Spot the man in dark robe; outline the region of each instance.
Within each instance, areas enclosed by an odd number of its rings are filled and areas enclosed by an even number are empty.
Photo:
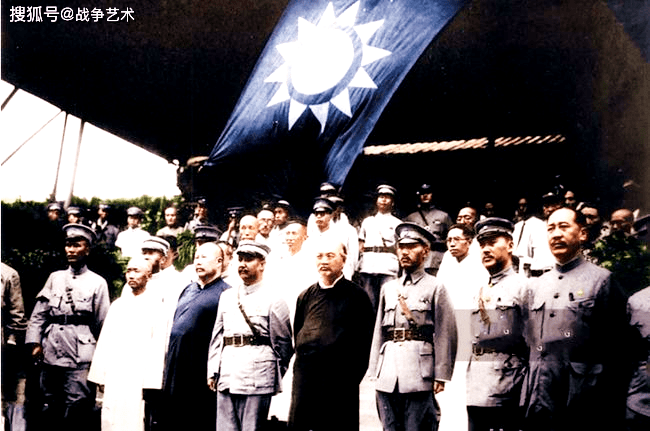
[[[346,258],[346,249],[340,242],[333,239],[325,239],[316,247],[316,262],[321,279],[298,296],[294,325],[296,352],[292,398],[289,421],[289,428],[295,430],[359,430],[359,386],[367,368],[373,329],[374,313],[369,297],[363,289],[343,277],[343,269]]]
[[[165,364],[163,387],[163,396],[167,407],[163,426],[164,430],[177,430],[186,429],[194,431],[214,431],[216,426],[216,401],[214,393],[208,387],[206,383],[208,351],[217,312],[219,300],[222,292],[230,287],[221,278],[223,256],[221,248],[213,243],[205,243],[197,249],[194,260],[198,281],[189,285],[180,296],[174,317]]]

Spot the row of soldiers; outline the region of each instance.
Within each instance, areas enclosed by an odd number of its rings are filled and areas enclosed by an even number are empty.
[[[294,375],[283,390],[291,396],[288,420],[293,429],[358,428],[358,385],[365,372],[376,381],[378,412],[385,429],[437,429],[440,413],[435,397],[453,383],[457,345],[471,348],[466,387],[470,429],[622,429],[627,386],[632,372],[636,371],[628,400],[629,424],[647,424],[647,372],[628,361],[638,345],[647,357],[647,294],[645,290],[629,299],[630,321],[639,335],[628,329],[624,297],[607,272],[585,261],[580,250],[587,237],[582,213],[565,207],[550,212],[546,224],[549,249],[557,264],[532,279],[516,273],[513,258],[516,237],[511,221],[490,217],[475,224],[477,235],[462,222],[447,229],[434,206],[422,207],[403,222],[390,214],[396,190],[384,184],[377,189],[377,213],[363,222],[358,232],[348,229],[331,196],[322,196],[314,203],[312,222],[287,222],[271,247],[269,236],[260,235],[257,217],[243,217],[239,224],[237,258],[228,263],[231,241],[218,244],[214,230],[206,226],[195,230],[202,243],[195,257],[195,281],[189,285],[181,278],[159,282],[170,253],[167,241],[150,237],[139,245],[147,265],[136,256],[127,269],[128,291],[114,304],[137,304],[135,298],[148,298],[123,316],[158,316],[141,322],[119,319],[127,334],[144,327],[141,342],[128,343],[134,349],[150,345],[142,340],[162,339],[152,360],[144,361],[147,370],[160,368],[152,388],[141,385],[131,393],[145,399],[147,426],[214,428],[214,407],[219,429],[256,429],[273,409],[270,396],[277,392],[295,348]],[[54,364],[46,352],[62,355],[69,346],[62,337],[69,329],[87,328],[78,338],[75,355],[94,344],[101,323],[89,324],[82,299],[77,296],[72,282],[87,272],[71,242],[92,243],[94,232],[74,224],[66,228],[69,271],[63,271],[61,288],[53,289],[50,279],[38,298],[37,307],[46,306],[48,316],[71,316],[45,318],[38,330],[41,337],[59,334],[61,338],[49,345],[31,336],[36,357],[45,352],[45,364],[68,369],[70,364]],[[122,411],[111,411],[111,402],[125,397],[109,397],[109,381],[91,375],[104,354],[96,354],[91,368],[89,359],[82,361],[84,371],[106,385],[103,415],[114,422],[125,416]],[[115,353],[124,340],[119,337],[111,349],[101,348],[108,333],[102,330],[98,350],[112,352],[111,362],[120,358],[122,369],[137,369],[132,358],[151,355],[154,349],[146,348],[139,353]],[[64,403],[63,414],[75,418],[74,400]],[[215,284],[219,286],[212,300],[198,299]],[[61,401],[61,392],[51,395],[46,411]],[[122,382],[134,383],[139,377],[121,371]],[[446,235],[448,254],[440,247],[440,236]],[[363,284],[366,294],[355,286],[348,279],[353,278]],[[202,333],[202,348],[194,344],[196,333]],[[105,301],[98,300],[98,312],[106,313]],[[61,376],[46,378],[41,381],[61,383]],[[139,284],[133,275],[139,271],[146,275]],[[137,401],[121,404],[138,411]],[[51,307],[64,305],[64,313],[53,312]],[[372,305],[376,314],[374,334],[372,328]],[[257,368],[263,362],[276,364],[270,368]],[[437,260],[440,273],[432,277]]]

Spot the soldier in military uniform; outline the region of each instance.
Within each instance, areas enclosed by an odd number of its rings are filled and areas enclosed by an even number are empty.
[[[634,373],[629,386],[627,398],[626,431],[645,431],[650,429],[650,305],[650,286],[629,297],[627,308],[630,326],[633,331],[632,345],[634,350],[633,359],[635,363]]]
[[[417,193],[419,200],[417,211],[410,214],[403,220],[406,222],[411,222],[426,228],[435,236],[436,240],[433,244],[427,256],[425,264],[425,270],[431,274],[436,275],[439,268],[445,251],[444,242],[449,228],[453,223],[451,219],[447,213],[435,207],[432,200],[433,194],[433,187],[428,184],[422,184]]]
[[[512,260],[513,246],[512,234],[514,227],[509,220],[491,217],[476,223],[477,239],[481,249],[481,259],[490,276],[489,284],[480,287],[475,298],[471,316],[472,352],[467,372],[467,406],[469,426],[470,431],[487,431],[491,429],[507,431],[517,431],[522,429],[523,413],[520,403],[521,390],[527,368],[528,350],[523,334],[526,316],[527,278],[514,272]]]
[[[427,230],[413,223],[402,223],[396,227],[398,259],[403,272],[400,278],[388,282],[382,287],[373,338],[369,367],[370,376],[376,377],[376,392],[379,414],[384,430],[437,430],[440,414],[434,394],[444,390],[445,381],[451,381],[457,348],[457,332],[453,306],[443,285],[436,278],[424,272],[424,264],[435,237]]]
[[[44,362],[41,377],[41,386],[44,402],[41,420],[51,429],[84,430],[89,428],[89,418],[95,401],[95,386],[87,381],[88,372],[99,334],[110,305],[107,284],[104,278],[87,269],[86,260],[96,235],[89,227],[78,224],[69,224],[63,227],[66,236],[65,251],[69,265],[69,269],[53,272],[49,277],[44,287],[37,296],[26,334],[26,343],[32,344],[32,357]]]
[[[526,413],[528,420],[527,428],[533,430],[622,430],[626,383],[622,377],[624,351],[621,342],[626,331],[625,302],[621,291],[611,279],[611,273],[586,261],[581,255],[581,243],[588,239],[583,215],[570,208],[560,208],[551,213],[547,223],[548,242],[556,261],[555,268],[536,279],[531,279],[528,340],[530,348],[530,370],[524,386],[527,397]]]

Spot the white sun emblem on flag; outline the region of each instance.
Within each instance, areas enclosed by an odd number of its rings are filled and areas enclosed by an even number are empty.
[[[352,116],[349,92],[350,87],[374,89],[378,88],[363,67],[391,54],[389,51],[367,45],[368,41],[382,25],[384,20],[374,21],[366,24],[354,25],[360,2],[356,2],[336,18],[332,3],[328,4],[317,25],[298,17],[298,41],[276,45],[277,49],[286,62],[264,80],[268,83],[282,83],[266,107],[289,101],[288,128],[290,130],[308,106],[320,123],[322,134],[326,125],[330,103],[348,117]]]

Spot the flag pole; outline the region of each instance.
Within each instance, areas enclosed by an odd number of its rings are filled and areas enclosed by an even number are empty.
[[[81,145],[82,141],[82,137],[85,124],[85,120],[82,119],[81,122],[78,140],[76,153],[74,165],[73,170],[71,185],[69,194],[65,202],[64,207],[66,210],[70,206],[73,194],[77,171]]]
[[[45,124],[40,128],[26,140],[3,161],[0,165],[1,166],[2,166],[10,159],[28,142],[42,130],[58,116],[63,111],[61,110]]]
[[[0,107],[0,110],[4,110],[7,105],[12,98],[16,93],[18,91],[18,87],[14,87],[10,94],[8,96],[5,100]]]
[[[64,142],[66,132],[68,116],[69,114],[66,112],[65,116],[62,136],[58,161],[56,173],[54,184],[53,191],[50,197],[50,201],[53,202],[56,200],[56,195],[61,164],[63,152]]]

